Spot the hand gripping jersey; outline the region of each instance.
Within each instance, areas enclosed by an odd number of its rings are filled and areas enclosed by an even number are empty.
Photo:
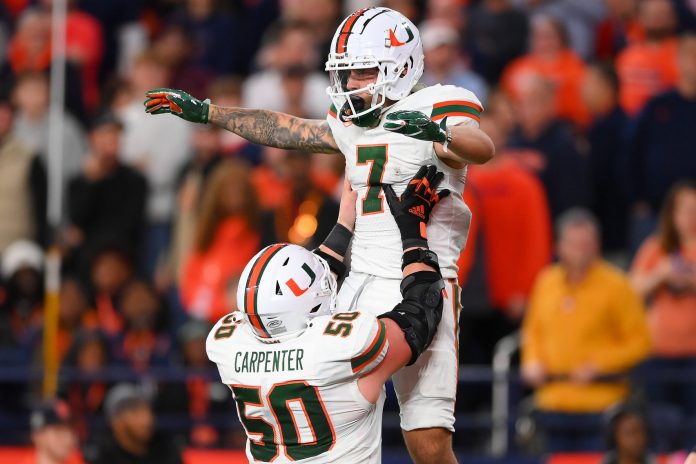
[[[222,381],[232,390],[240,419],[247,433],[246,453],[250,462],[299,463],[380,463],[381,425],[384,393],[376,404],[369,403],[358,390],[357,380],[380,364],[389,348],[384,323],[365,313],[354,312],[316,317],[300,336],[277,343],[263,343],[253,335],[248,326],[232,313],[223,318],[214,326],[207,339],[207,356],[217,364]]]
[[[437,157],[432,142],[422,141],[385,130],[381,126],[387,113],[399,110],[421,111],[439,123],[446,116],[448,125],[466,124],[478,127],[482,105],[472,92],[458,87],[440,84],[416,91],[398,101],[383,113],[380,125],[374,128],[361,128],[340,120],[335,107],[331,107],[327,119],[338,146],[346,158],[347,176],[353,188],[359,192],[356,208],[357,215],[351,251],[351,270],[386,278],[402,279],[401,265],[402,247],[399,231],[386,203],[380,184],[384,183],[393,184],[396,193],[401,194],[409,181],[422,165],[435,164],[445,175],[440,187],[450,189],[452,193],[437,205],[427,226],[429,246],[438,255],[443,278],[457,278],[457,261],[466,243],[472,213],[462,199],[467,169],[452,169]]]

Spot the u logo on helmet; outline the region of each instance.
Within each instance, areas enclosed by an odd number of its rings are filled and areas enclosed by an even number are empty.
[[[310,282],[306,288],[303,289],[302,290],[292,277],[286,283],[295,296],[300,296],[304,294],[312,285],[315,281],[316,275],[306,263],[302,264],[302,269],[308,274],[310,278]]]
[[[410,42],[414,39],[414,35],[409,26],[405,26],[405,29],[408,35],[407,41],[403,42],[399,41],[396,36],[393,29],[389,28],[389,37],[385,44],[388,47],[397,47],[402,46]]]

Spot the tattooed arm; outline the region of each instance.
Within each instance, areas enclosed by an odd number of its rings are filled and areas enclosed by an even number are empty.
[[[322,153],[341,153],[326,121],[311,119],[305,119],[274,111],[231,107],[222,107],[210,104],[208,116],[208,122],[237,134],[253,143],[285,149],[294,149]]]

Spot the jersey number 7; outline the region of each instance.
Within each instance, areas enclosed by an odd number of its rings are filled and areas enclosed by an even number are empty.
[[[384,212],[384,199],[382,191],[382,185],[384,172],[388,159],[388,147],[385,143],[375,145],[360,145],[356,146],[357,156],[356,166],[370,164],[370,168],[367,183],[368,187],[366,195],[362,200],[362,215],[374,214]]]
[[[275,439],[277,435],[285,448],[285,453],[293,460],[299,460],[317,456],[331,449],[335,443],[336,437],[334,429],[317,388],[304,381],[293,381],[273,385],[266,396],[266,405],[262,399],[260,386],[229,385],[233,392],[239,415],[250,441],[250,450],[255,459],[264,462],[270,462],[279,455],[279,446]],[[260,416],[259,409],[267,408],[271,411],[280,429],[277,434],[273,425]],[[247,411],[249,405],[258,409],[254,412]]]

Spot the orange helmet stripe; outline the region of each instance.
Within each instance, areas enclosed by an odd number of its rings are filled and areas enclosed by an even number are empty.
[[[267,247],[257,259],[252,268],[249,274],[245,288],[246,290],[244,304],[244,309],[248,316],[251,323],[261,337],[270,339],[270,335],[264,326],[257,311],[258,289],[258,285],[262,274],[267,264],[271,258],[287,244],[276,244]]]
[[[364,8],[357,11],[347,19],[341,31],[338,39],[337,44],[336,53],[344,53],[346,49],[347,40],[355,23],[360,16],[368,9]]]

